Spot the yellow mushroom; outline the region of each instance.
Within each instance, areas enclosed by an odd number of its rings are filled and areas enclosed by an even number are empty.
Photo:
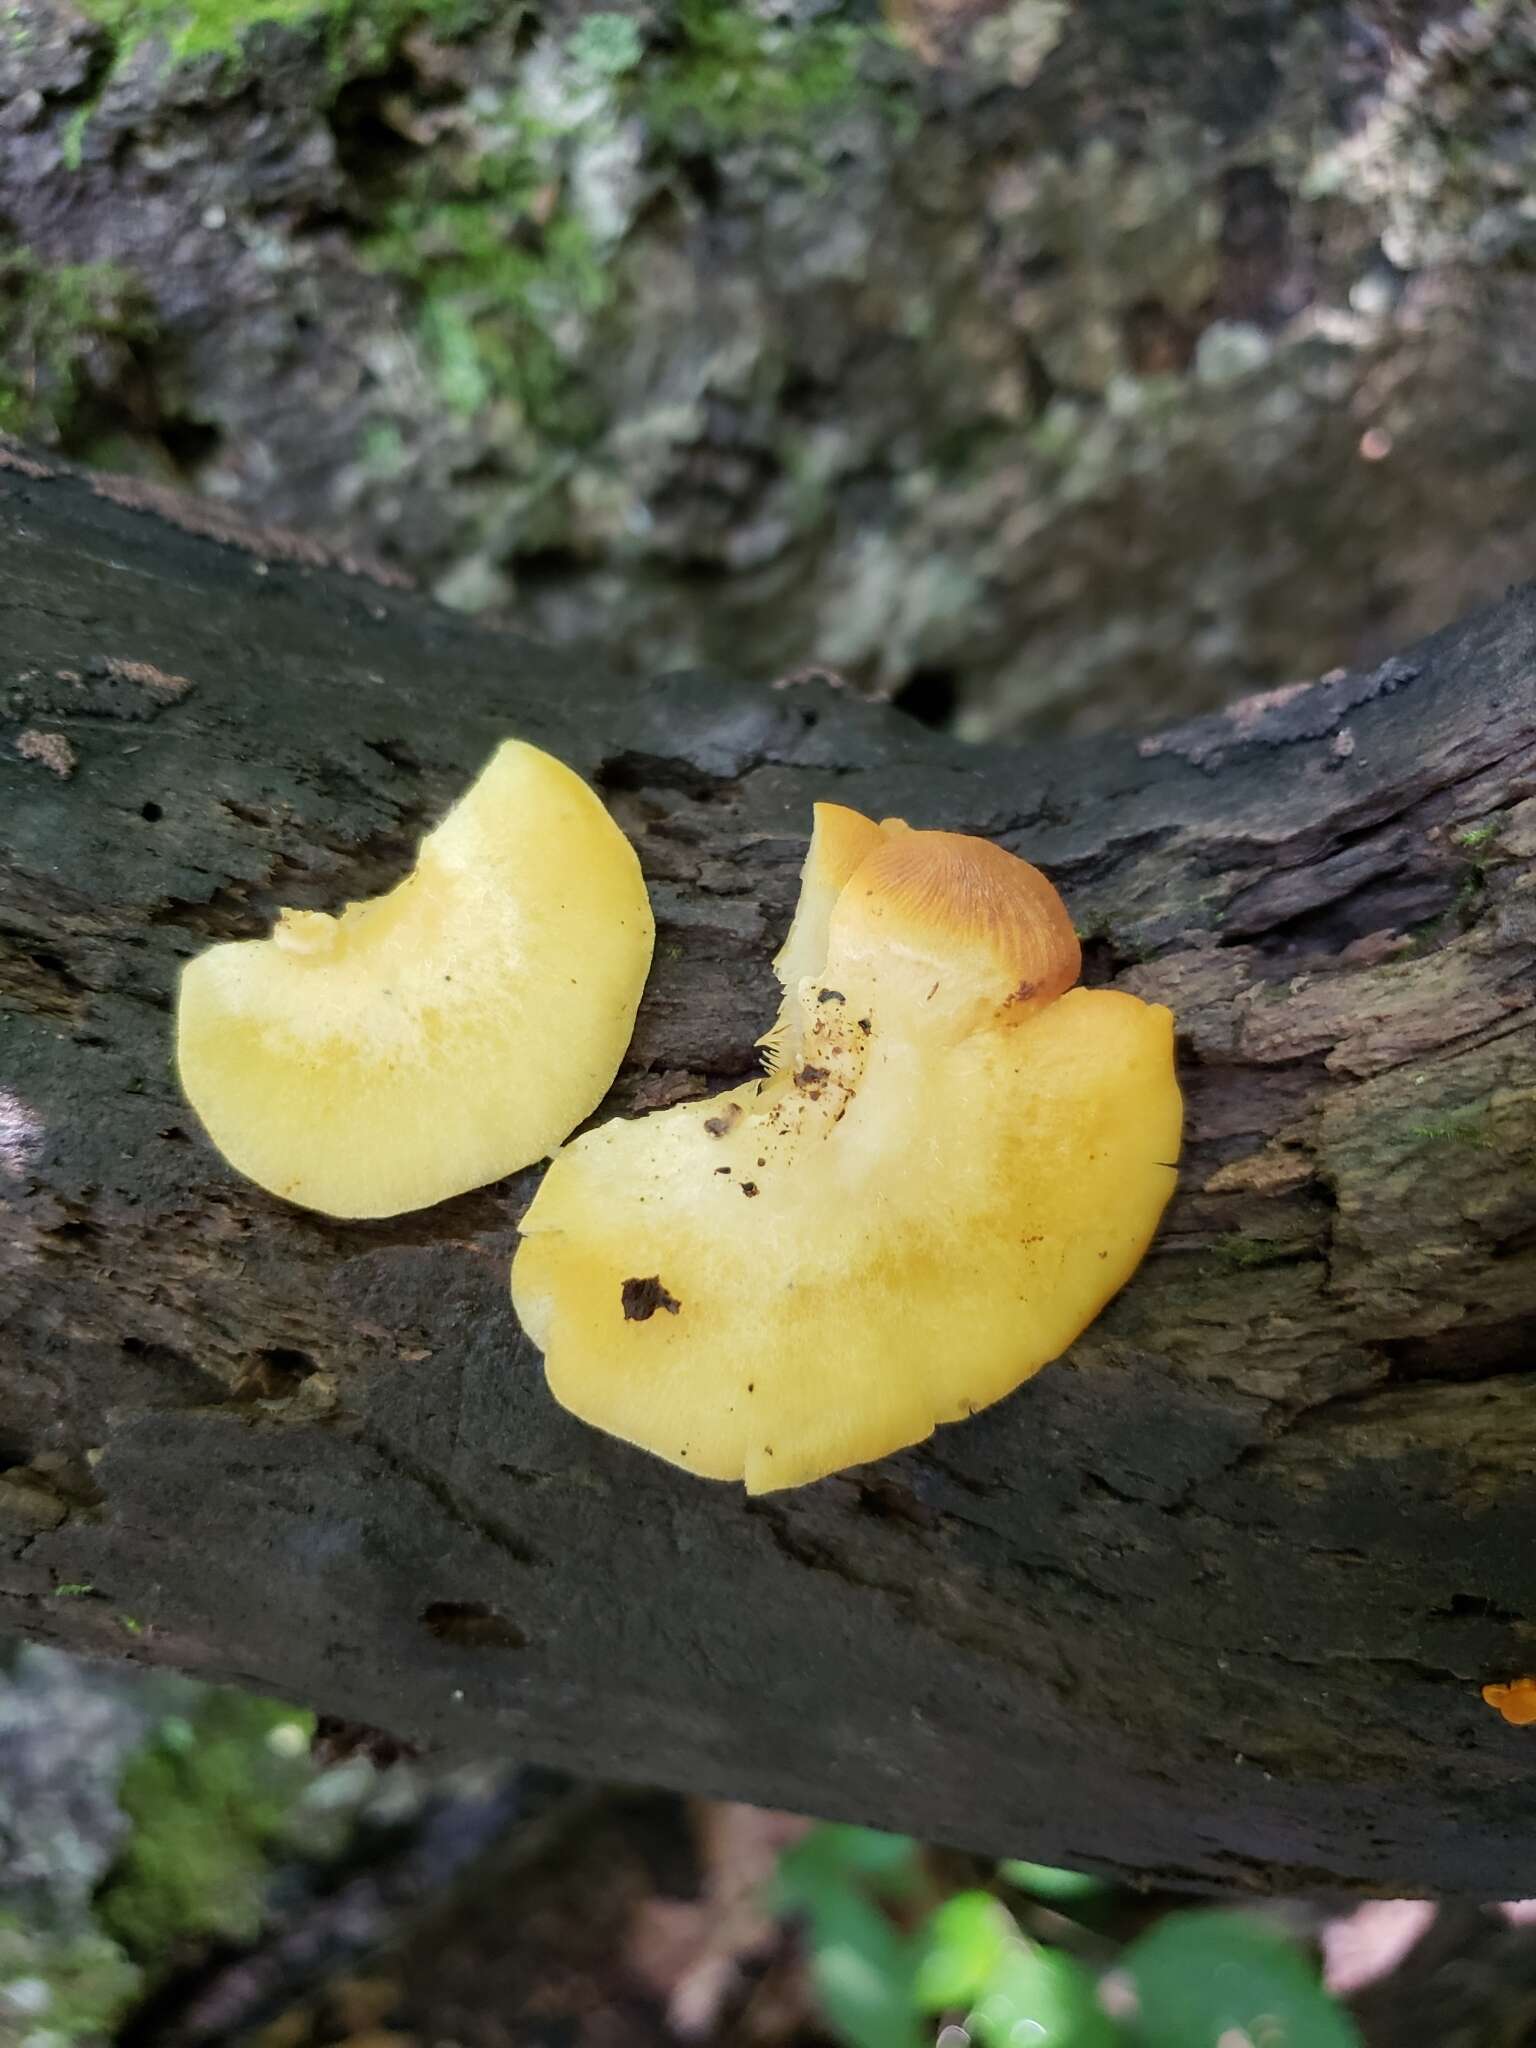
[[[1481,1687],[1481,1697],[1486,1704],[1495,1709],[1506,1722],[1514,1726],[1536,1725],[1536,1677],[1520,1676],[1507,1683],[1490,1683]]]
[[[1002,1397],[1067,1348],[1137,1267],[1174,1185],[1181,1121],[1170,1012],[1120,992],[1078,990],[1079,946],[1061,900],[1039,871],[984,840],[871,820],[819,805],[796,918],[776,964],[786,993],[768,1041],[770,1074],[711,1100],[598,1127],[558,1154],[525,1218],[511,1286],[522,1325],[544,1352],[551,1391],[573,1413],[688,1470],[762,1491],[796,1485],[908,1445]]]
[[[415,869],[388,895],[348,905],[337,918],[318,911],[283,911],[270,939],[217,945],[192,960],[181,975],[176,1051],[183,1089],[221,1154],[272,1194],[339,1217],[382,1217],[425,1206],[499,1178],[551,1152],[602,1099],[626,1050],[652,952],[653,920],[635,853],[595,795],[573,771],[534,746],[509,740],[440,825],[423,840]]]

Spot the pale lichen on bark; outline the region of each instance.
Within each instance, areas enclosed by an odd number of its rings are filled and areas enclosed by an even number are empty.
[[[1362,666],[1526,570],[1531,233],[1513,163],[1529,144],[1536,38],[1518,1],[1363,0],[1278,13],[1269,0],[1061,7],[1052,0],[898,0],[870,5],[670,0],[541,13],[370,0],[202,0],[184,9],[20,0],[0,22],[0,287],[0,420],[95,460],[198,487],[210,517],[323,536],[417,574],[464,607],[515,607],[519,624],[649,674],[671,664],[748,660],[763,678],[814,657],[976,732],[1178,715],[1346,661]]]

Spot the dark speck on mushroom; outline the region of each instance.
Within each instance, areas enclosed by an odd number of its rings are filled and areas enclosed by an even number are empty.
[[[678,1314],[681,1304],[664,1286],[659,1276],[627,1278],[621,1285],[621,1300],[624,1318],[629,1321],[646,1321],[660,1309],[674,1315]]]
[[[818,1003],[843,1003],[845,999],[843,993],[834,989],[823,989],[818,992]]]
[[[810,1087],[825,1081],[828,1077],[828,1069],[807,1064],[795,1074],[794,1079],[796,1087]]]
[[[868,1035],[871,1030],[871,1020],[867,1017],[857,1019],[857,1027],[861,1033]]]
[[[704,1119],[704,1128],[708,1134],[714,1137],[722,1137],[730,1131],[741,1116],[741,1106],[737,1103],[732,1103],[724,1113]]]
[[[756,1197],[759,1192],[757,1184],[752,1181],[745,1181],[740,1184],[742,1194],[749,1198]]]

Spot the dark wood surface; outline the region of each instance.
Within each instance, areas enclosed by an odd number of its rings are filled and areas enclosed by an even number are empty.
[[[1506,1728],[1477,1688],[1536,1666],[1536,604],[1526,592],[1387,663],[1156,737],[975,751],[816,683],[775,692],[716,675],[621,686],[322,560],[313,544],[239,534],[202,508],[182,522],[9,452],[0,471],[0,1626],[98,1655],[143,1658],[268,1689],[431,1746],[496,1750],[624,1780],[690,1787],[1158,1881],[1244,1887],[1365,1886],[1511,1895],[1536,1889],[1536,1731]],[[391,884],[425,830],[508,733],[548,746],[597,783],[642,856],[658,916],[657,959],[630,1057],[604,1113],[635,1113],[745,1077],[775,1000],[769,961],[787,923],[814,798],[991,835],[1047,867],[1087,937],[1088,975],[1173,1004],[1189,1110],[1187,1164],[1160,1240],[1134,1282],[1066,1358],[999,1407],[877,1466],[751,1503],[592,1433],[554,1406],[508,1304],[507,1265],[536,1173],[388,1223],[336,1223],[274,1202],[219,1161],[178,1096],[169,1056],[177,966],[210,940],[261,933],[280,904],[328,907]]]

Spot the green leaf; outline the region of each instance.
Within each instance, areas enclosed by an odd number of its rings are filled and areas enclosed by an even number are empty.
[[[850,1874],[878,1881],[900,1878],[904,1880],[915,1871],[916,1845],[911,1837],[852,1825],[828,1824],[817,1830],[812,1838],[839,1866]]]
[[[1010,1942],[1018,1933],[1007,1910],[990,1894],[976,1889],[955,1895],[934,1911],[918,1934],[915,1991],[916,2003],[925,2011],[936,2012],[972,2005],[1002,1963]]]
[[[1097,2002],[1093,1979],[1069,1957],[1019,1938],[1011,1942],[967,2020],[968,2031],[988,2048],[1064,2048],[1115,2048],[1122,2037]]]
[[[845,1888],[862,1883],[892,1898],[911,1894],[919,1881],[918,1852],[912,1838],[854,1826],[827,1823],[811,1831],[780,1859],[775,1894],[779,1904],[792,1910],[821,1896],[829,1886]]]
[[[911,1956],[908,1942],[869,1900],[849,1888],[829,1886],[810,1913],[812,1945],[809,1974],[824,2015],[832,2029],[852,2048],[924,2048],[924,2037],[911,1996]]]
[[[1258,2048],[1360,2048],[1360,2038],[1351,2019],[1329,1998],[1304,1954],[1279,1932],[1245,1915],[1212,1910],[1172,1914],[1125,1950],[1121,1965],[1135,1983],[1140,2007],[1136,2035],[1140,2048],[1215,2048],[1225,2034],[1243,2034]]]
[[[1012,1858],[998,1865],[1000,1874],[1006,1882],[1048,1903],[1059,1904],[1103,1895],[1109,1888],[1103,1881],[1086,1873],[1057,1868]]]

